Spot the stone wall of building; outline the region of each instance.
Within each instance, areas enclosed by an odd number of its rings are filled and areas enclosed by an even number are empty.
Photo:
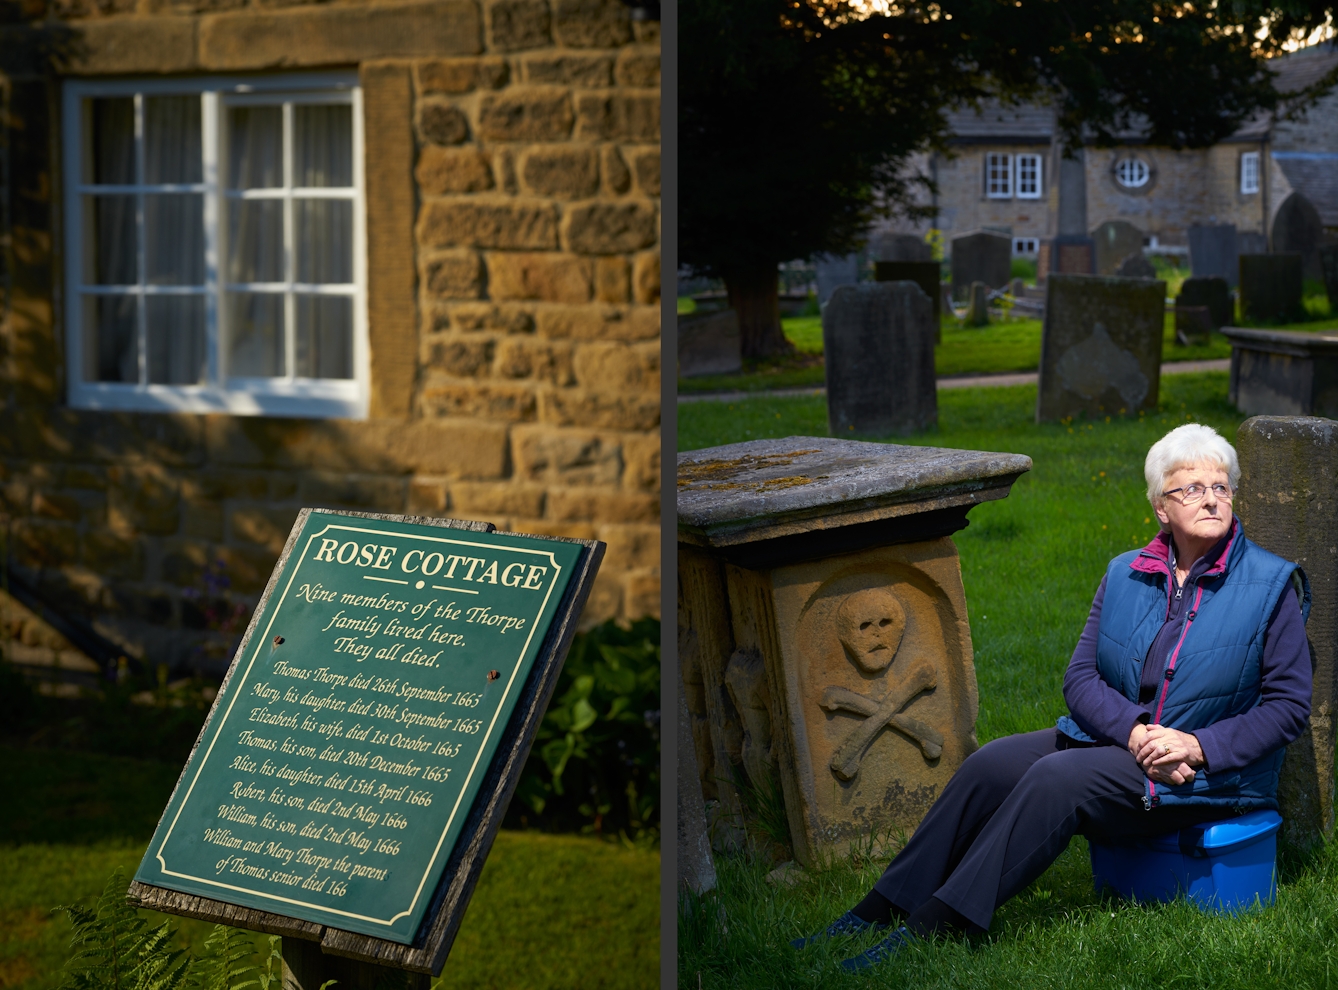
[[[974,144],[955,148],[953,157],[937,156],[936,171],[938,185],[939,223],[946,242],[959,235],[983,228],[1010,230],[1013,237],[1044,238],[1053,234],[1050,219],[1057,205],[1052,194],[1056,172],[1054,155],[1050,145]],[[984,178],[986,155],[993,152],[1013,154],[1042,154],[1044,172],[1041,199],[990,199],[986,194]]]
[[[44,595],[139,658],[216,669],[239,634],[301,505],[486,519],[507,530],[602,539],[610,547],[584,622],[659,613],[659,23],[632,21],[622,0],[468,0],[284,5],[226,0],[27,0],[20,21],[1,28],[7,52],[20,52],[9,76],[5,231],[12,231],[3,340],[4,429],[0,430],[0,498],[8,558]],[[59,290],[61,267],[58,95],[61,77],[290,70],[350,66],[360,70],[364,104],[371,410],[367,421],[94,412],[67,407]]]

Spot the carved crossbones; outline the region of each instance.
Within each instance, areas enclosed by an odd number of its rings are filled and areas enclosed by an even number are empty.
[[[942,752],[943,737],[935,729],[901,711],[919,694],[936,686],[937,675],[933,664],[921,658],[898,684],[894,684],[880,703],[839,686],[827,686],[820,704],[823,709],[832,712],[843,710],[866,716],[863,722],[853,728],[831,757],[830,766],[843,781],[853,779],[858,773],[864,751],[878,733],[887,725],[891,725],[916,740],[926,760],[938,759]]]

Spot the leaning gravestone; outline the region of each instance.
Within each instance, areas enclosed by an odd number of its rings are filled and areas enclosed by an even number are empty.
[[[1302,254],[1295,252],[1253,255],[1241,255],[1239,259],[1239,276],[1240,312],[1243,319],[1262,322],[1292,322],[1305,318],[1303,298]]]
[[[713,374],[733,374],[742,369],[741,334],[737,314],[732,308],[721,311],[683,317],[678,320],[678,375],[683,378]]]
[[[829,431],[835,435],[862,434],[906,434],[933,426],[938,421],[934,361],[934,330],[931,300],[912,282],[877,282],[839,288],[824,310],[822,317]]]
[[[1021,455],[790,436],[678,454],[679,625],[697,631],[691,657],[696,669],[684,695],[711,736],[706,749],[719,754],[718,763],[701,767],[703,788],[714,788],[722,776],[757,794],[782,797],[785,824],[796,860],[810,867],[851,848],[888,847],[897,832],[912,832],[963,760],[976,749],[977,693],[966,599],[952,534],[966,526],[968,510],[981,502],[1003,498],[1032,461]],[[759,821],[755,803],[739,812],[751,828]]]
[[[1322,418],[1257,416],[1239,426],[1236,442],[1241,467],[1240,490],[1233,506],[1247,535],[1261,546],[1301,565],[1311,585],[1312,606],[1306,630],[1311,649],[1313,676],[1310,720],[1301,736],[1288,746],[1281,773],[1278,796],[1285,835],[1299,845],[1309,845],[1332,833],[1334,818],[1335,709],[1338,701],[1338,573],[1334,561],[1334,547],[1338,545],[1338,515],[1330,494],[1338,483],[1338,422]]]
[[[302,509],[128,893],[138,906],[283,935],[285,960],[311,990],[334,978],[357,985],[369,964],[423,974],[440,972],[550,698],[604,550],[599,542],[500,534],[490,524]]]
[[[1043,328],[1036,418],[1039,423],[1081,415],[1098,416],[1124,414],[1157,407],[1163,336],[1165,285],[1164,281],[1076,275],[1050,276]]]
[[[1209,311],[1212,329],[1216,330],[1233,322],[1232,315],[1232,300],[1226,280],[1219,276],[1195,276],[1185,280],[1182,284],[1180,293],[1176,300],[1176,307],[1206,307]]]
[[[859,280],[859,257],[856,253],[844,256],[824,255],[817,256],[814,260],[818,301],[824,307],[830,300],[835,291],[842,286],[856,284]]]
[[[1145,256],[1142,251],[1138,250],[1127,255],[1119,264],[1113,274],[1119,277],[1153,279],[1158,277],[1155,267]]]
[[[965,298],[972,282],[982,282],[992,289],[999,289],[1006,286],[1011,276],[1012,240],[1008,235],[990,231],[979,231],[954,238],[951,243],[951,268],[952,290],[955,298]]]
[[[1128,222],[1119,220],[1103,222],[1091,234],[1096,254],[1095,261],[1097,274],[1104,275],[1117,274],[1116,270],[1130,254],[1141,253],[1144,242],[1143,232]]]
[[[1237,284],[1238,272],[1238,258],[1240,249],[1236,227],[1232,224],[1212,225],[1196,225],[1189,225],[1188,232],[1191,271],[1194,277],[1224,277],[1232,288]]]

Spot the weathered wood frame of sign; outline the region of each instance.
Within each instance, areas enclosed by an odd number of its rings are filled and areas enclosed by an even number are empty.
[[[441,972],[550,700],[606,547],[602,542],[544,536],[549,540],[579,544],[584,548],[506,728],[442,876],[415,941],[409,945],[138,882],[131,882],[127,900],[137,907],[318,943],[322,952],[387,967],[438,976]],[[226,688],[256,631],[261,617],[309,516],[324,510],[301,509],[223,683]],[[340,510],[334,515],[491,533],[499,532],[490,523]],[[206,737],[217,708],[212,710],[194,746]]]

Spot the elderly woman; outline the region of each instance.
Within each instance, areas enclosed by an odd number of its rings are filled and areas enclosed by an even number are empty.
[[[1028,885],[1065,849],[1074,833],[1119,840],[1155,835],[1253,810],[1277,807],[1276,794],[1284,747],[1301,733],[1309,714],[1311,667],[1303,622],[1310,606],[1308,585],[1301,569],[1248,541],[1231,509],[1240,472],[1235,449],[1211,428],[1193,423],[1171,431],[1150,449],[1145,463],[1148,497],[1163,529],[1146,547],[1120,555],[1109,564],[1063,681],[1068,712],[1054,728],[994,740],[966,759],[910,840],[865,898],[819,934],[792,943],[796,946],[870,929],[896,927],[882,942],[841,964],[854,970],[881,962],[914,938],[987,929],[996,908]]]

